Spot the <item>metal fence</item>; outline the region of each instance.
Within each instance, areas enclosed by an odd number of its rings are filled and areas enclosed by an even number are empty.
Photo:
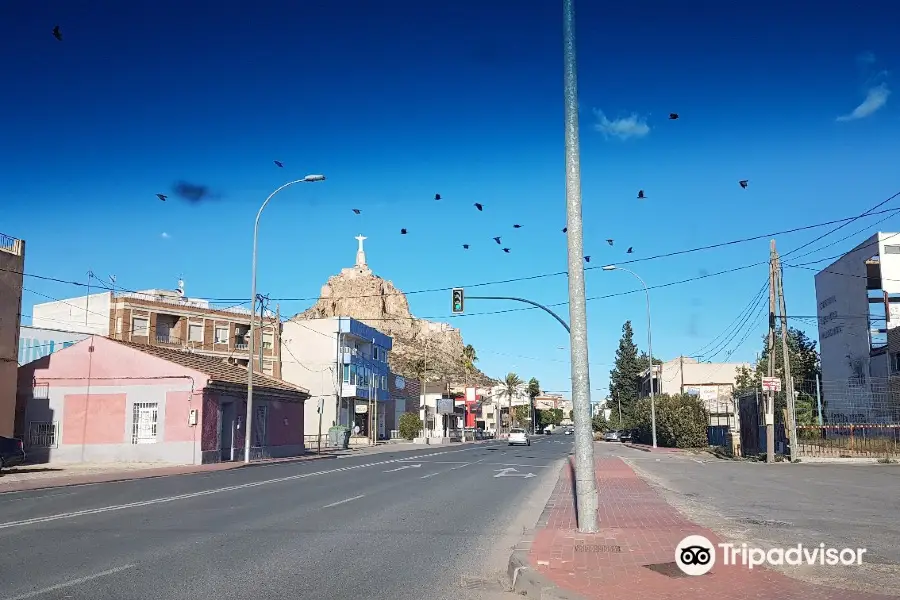
[[[797,448],[799,457],[900,457],[900,378],[855,378],[841,381],[812,379],[794,382],[795,398],[794,417],[797,429]],[[764,446],[764,419],[760,419],[762,407],[754,408],[756,391],[745,391],[740,395],[742,443],[745,438],[751,447]],[[775,421],[777,429],[782,428],[787,419],[786,395],[783,390],[775,395]],[[778,445],[778,451],[787,452],[788,435],[783,438],[784,443]]]

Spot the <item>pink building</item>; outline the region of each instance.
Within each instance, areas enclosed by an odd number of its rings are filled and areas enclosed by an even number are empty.
[[[243,459],[246,406],[247,369],[221,359],[169,348],[113,340],[100,336],[90,336],[85,340],[18,368],[17,429],[22,433],[30,460],[58,462],[158,462],[194,464]],[[296,456],[303,453],[304,401],[309,398],[308,390],[259,374],[254,376],[254,429],[253,458]]]

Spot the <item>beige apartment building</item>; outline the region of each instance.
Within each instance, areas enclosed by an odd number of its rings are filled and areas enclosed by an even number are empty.
[[[220,357],[238,365],[245,366],[249,363],[248,342],[251,315],[249,309],[238,307],[214,307],[207,300],[185,297],[182,283],[177,290],[154,289],[135,292],[116,292],[110,291],[35,305],[32,311],[32,326],[44,327],[106,336],[120,340],[171,348],[177,348],[205,355]],[[279,316],[267,313],[260,326],[258,316],[254,347],[254,370],[281,379],[281,329]]]
[[[25,249],[25,241],[0,233],[0,436],[10,437],[14,435],[15,421],[19,334],[21,318],[21,310]]]

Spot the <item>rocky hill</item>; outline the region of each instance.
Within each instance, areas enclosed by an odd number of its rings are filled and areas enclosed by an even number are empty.
[[[420,379],[423,365],[427,363],[426,378],[429,382],[439,381],[448,382],[455,388],[462,388],[466,381],[471,385],[489,385],[494,381],[476,368],[466,374],[461,361],[464,345],[460,331],[445,323],[438,323],[416,318],[411,313],[406,296],[389,281],[375,275],[367,266],[361,238],[359,242],[356,265],[342,270],[340,274],[330,277],[321,290],[320,297],[312,307],[294,316],[291,320],[300,320],[342,316],[357,319],[392,337],[394,347],[388,358],[392,370],[408,378]]]

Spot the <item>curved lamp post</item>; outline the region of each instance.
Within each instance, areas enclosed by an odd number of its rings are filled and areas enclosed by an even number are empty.
[[[255,323],[255,319],[257,271],[257,249],[259,222],[263,211],[274,196],[284,189],[298,183],[309,183],[323,181],[327,178],[319,174],[312,174],[300,179],[286,183],[271,193],[262,204],[256,216],[254,228],[252,260],[251,308],[250,325],[248,344],[248,358],[247,411],[245,419],[245,463],[251,463],[251,451],[254,413],[253,406],[253,374]],[[263,367],[261,362],[260,366],[261,372]]]
[[[641,277],[631,270],[613,265],[608,265],[601,268],[605,271],[623,271],[629,273],[637,279],[643,287],[646,295],[648,335],[648,348],[650,364],[650,390],[651,412],[652,442],[653,449],[657,447],[657,433],[655,411],[654,372],[652,345],[651,316],[649,290],[646,284]]]

